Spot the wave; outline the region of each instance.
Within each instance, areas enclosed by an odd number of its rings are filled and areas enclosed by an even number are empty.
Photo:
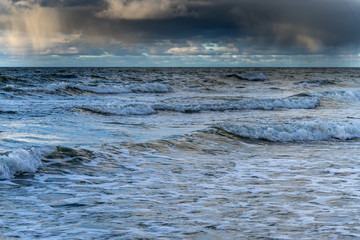
[[[318,96],[335,99],[340,100],[358,101],[360,101],[360,91],[327,91],[316,95],[318,95]]]
[[[98,114],[103,115],[116,115],[120,116],[141,115],[148,115],[155,114],[156,112],[152,107],[146,104],[134,104],[122,105],[118,105],[112,104],[114,105],[94,106],[85,106],[77,107],[74,109],[86,112]]]
[[[17,78],[9,76],[4,75],[0,75],[0,84],[16,83],[17,82],[24,82],[24,80]]]
[[[135,85],[123,86],[85,86],[77,87],[85,91],[86,91],[98,94],[111,94],[132,93],[167,93],[172,91],[171,87],[168,86],[163,84],[157,83],[148,83],[144,84]]]
[[[61,146],[44,146],[40,147],[33,147],[29,149],[19,149],[11,152],[5,153],[0,156],[0,178],[1,180],[14,178],[17,175],[27,173],[35,173],[40,167],[44,166],[51,165],[73,161],[82,161],[80,162],[88,161],[94,157],[94,152],[90,150],[74,148],[65,147]]]
[[[189,113],[207,111],[221,111],[242,110],[251,109],[270,110],[283,108],[288,109],[311,109],[315,108],[319,106],[320,102],[319,98],[315,97],[295,97],[293,98],[288,98],[266,99],[245,99],[236,101],[232,101],[220,103],[205,103],[193,104],[181,105],[157,104],[152,106],[155,110],[162,111],[169,111]]]
[[[73,109],[82,111],[80,112],[85,112],[103,115],[116,115],[120,116],[141,115],[148,115],[155,114],[160,111],[188,113],[194,113],[210,111],[231,111],[253,109],[268,110],[284,108],[289,109],[309,109],[316,108],[319,104],[319,99],[312,97],[305,97],[301,98],[270,99],[247,99],[236,101],[231,101],[219,103],[212,103],[182,104],[154,104],[152,105],[143,103],[123,104],[118,104],[114,103],[103,105],[92,105],[78,106]]]
[[[297,84],[302,87],[315,87],[327,85],[335,85],[336,83],[336,81],[332,80],[308,80],[310,81],[306,81],[298,82]]]
[[[129,86],[129,88],[132,92],[137,93],[167,93],[172,91],[171,87],[168,86],[160,83],[147,83],[145,84],[135,85]]]
[[[24,92],[24,91],[20,89],[15,87],[14,85],[9,84],[5,86],[0,89],[6,92]]]
[[[305,92],[291,96],[294,97],[312,97],[325,98],[329,98],[337,100],[356,101],[360,101],[360,91],[353,91],[345,90],[341,90],[339,91],[334,91],[314,92]]]
[[[54,151],[56,149],[53,147],[47,146],[45,147],[41,147],[35,148],[35,147],[28,149],[20,149],[10,152],[4,154],[0,156],[0,179],[9,179],[13,178],[16,174],[25,173],[34,173],[42,164],[41,159],[48,154]]]
[[[66,147],[60,146],[56,146],[50,153],[46,154],[43,160],[43,164],[45,165],[49,165],[68,162],[73,161],[83,161],[81,162],[88,161],[94,157],[94,152],[90,150],[84,149]]]
[[[16,111],[8,110],[0,110],[0,114],[17,114],[17,112]]]
[[[240,73],[238,74],[230,74],[226,76],[229,77],[236,77],[242,80],[257,81],[261,81],[268,80],[268,78],[262,73]]]
[[[114,94],[137,93],[167,93],[172,91],[171,87],[163,84],[157,83],[149,83],[136,85],[122,86],[109,86],[105,85],[93,86],[89,86],[78,84],[64,82],[60,82],[47,85],[40,88],[30,87],[20,87],[12,85],[8,85],[4,86],[1,90],[8,92],[14,92],[21,95],[33,93],[42,93],[58,95],[72,95],[95,94]]]
[[[72,74],[68,73],[70,74],[63,73],[65,74],[53,73],[49,75],[52,77],[63,79],[74,79],[78,78],[78,75],[74,74]]]
[[[278,125],[243,125],[221,124],[214,126],[216,128],[239,137],[277,142],[286,142],[309,141],[339,140],[360,139],[360,121],[354,122],[317,122],[305,122],[288,124]]]

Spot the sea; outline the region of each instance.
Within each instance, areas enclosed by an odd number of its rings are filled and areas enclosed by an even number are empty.
[[[360,68],[0,68],[0,239],[360,239]]]

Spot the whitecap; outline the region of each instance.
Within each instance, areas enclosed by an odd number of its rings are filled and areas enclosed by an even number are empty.
[[[32,173],[36,171],[42,164],[41,159],[46,155],[50,153],[55,150],[55,147],[49,146],[45,146],[43,147],[35,147],[28,149],[20,149],[10,152],[4,154],[0,156],[0,179],[10,179],[14,177],[14,175],[21,173],[25,173],[27,172]]]
[[[230,101],[218,103],[206,103],[206,102],[194,104],[186,104],[182,105],[174,104],[159,104],[153,105],[153,109],[160,111],[190,112],[213,111],[219,111],[242,110],[251,109],[270,110],[283,108],[288,109],[311,109],[315,108],[319,106],[320,102],[319,98],[315,97],[294,97],[292,98],[285,98],[263,99],[246,99],[234,101]]]
[[[229,133],[240,137],[278,142],[314,141],[320,141],[336,139],[343,140],[355,139],[360,138],[360,122],[325,122],[316,121],[312,122],[303,122],[274,125],[244,125],[222,124],[216,125],[215,127]]]

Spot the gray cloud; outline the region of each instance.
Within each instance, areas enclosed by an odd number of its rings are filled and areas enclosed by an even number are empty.
[[[288,1],[280,0],[266,1],[255,0],[251,1],[242,1],[242,5],[234,8],[233,13],[239,17],[239,26],[250,31],[249,35],[257,38],[266,44],[273,43],[282,46],[292,46],[303,47],[310,51],[315,52],[323,49],[337,47],[347,44],[356,43],[360,40],[359,21],[355,16],[360,10],[358,1],[317,0],[309,1]]]
[[[90,52],[107,51],[137,53],[146,51],[161,54],[215,54],[234,53],[235,49],[240,52],[267,53],[289,53],[293,54],[312,53],[332,54],[349,48],[360,43],[360,2],[356,0],[341,1],[337,0],[234,0],[217,1],[213,0],[69,0],[32,0],[28,1],[16,0],[0,0],[0,43],[18,54],[57,54],[74,54]],[[218,48],[212,49],[203,47],[210,43],[217,44]],[[169,44],[156,44],[165,42]]]

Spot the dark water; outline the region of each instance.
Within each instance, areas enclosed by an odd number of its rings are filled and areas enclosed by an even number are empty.
[[[1,68],[0,73],[0,178],[0,237],[19,239],[134,239],[138,238],[161,239],[358,239],[360,235],[359,215],[360,197],[360,171],[358,166],[360,127],[360,69],[300,69],[172,68]],[[269,80],[243,80],[231,75],[238,73],[264,73]]]

